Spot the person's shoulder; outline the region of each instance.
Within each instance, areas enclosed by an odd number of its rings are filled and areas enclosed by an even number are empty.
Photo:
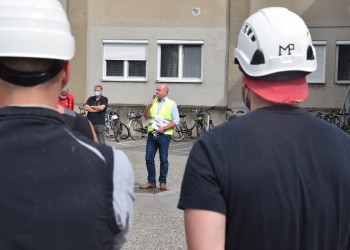
[[[92,96],[89,96],[87,100],[87,102],[90,101],[96,97]]]
[[[204,133],[199,139],[202,139],[206,141],[206,143],[210,144],[214,141],[223,144],[227,143],[231,145],[233,140],[234,141],[239,138],[244,137],[244,134],[248,132],[251,127],[254,123],[254,116],[250,113],[248,113],[239,117],[238,117],[233,120],[224,122],[216,126],[212,129]]]
[[[166,97],[164,98],[165,102],[168,101],[169,102],[174,103],[176,102],[172,99],[168,97]]]
[[[67,108],[64,108],[64,114],[69,116],[76,117],[77,113],[76,112],[71,110]]]

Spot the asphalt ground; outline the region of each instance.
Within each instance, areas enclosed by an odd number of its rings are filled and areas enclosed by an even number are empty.
[[[183,220],[183,211],[177,208],[183,174],[189,153],[195,140],[187,138],[181,142],[177,142],[171,141],[169,149],[169,169],[167,181],[167,191],[159,191],[159,183],[157,183],[157,189],[149,190],[142,190],[138,187],[147,182],[147,171],[145,163],[145,158],[146,138],[136,141],[129,139],[123,140],[116,142],[114,138],[106,138],[106,144],[110,145],[125,152],[129,159],[133,167],[135,179],[135,192],[134,215],[133,224],[129,239],[123,249],[134,250],[142,249],[147,250],[166,249],[173,250],[187,249],[186,244]],[[156,163],[157,177],[159,177],[159,156],[158,152],[155,159]]]

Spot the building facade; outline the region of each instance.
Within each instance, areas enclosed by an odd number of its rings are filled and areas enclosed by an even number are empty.
[[[308,101],[303,104],[306,108],[321,109],[341,108],[347,94],[350,81],[350,0],[307,0],[303,1],[261,0],[149,0],[145,1],[139,0],[110,0],[92,1],[61,0],[67,12],[72,25],[72,31],[76,39],[76,55],[73,61],[72,76],[70,88],[78,103],[83,103],[92,93],[94,84],[101,84],[110,103],[117,106],[144,106],[155,92],[156,84],[162,82],[169,84],[171,97],[181,106],[216,106],[220,108],[240,108],[242,104],[241,95],[241,74],[233,61],[233,53],[240,28],[244,20],[251,14],[263,7],[276,6],[286,7],[300,15],[305,21],[310,30],[317,53],[318,67],[317,71],[308,77],[310,88]]]

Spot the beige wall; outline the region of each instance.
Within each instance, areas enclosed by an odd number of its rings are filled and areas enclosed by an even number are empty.
[[[210,27],[224,26],[226,22],[225,16],[227,0],[199,0],[149,0],[145,1],[139,0],[101,0],[97,1],[93,0],[89,0],[89,25],[94,26],[132,27]],[[196,17],[192,16],[192,9],[198,6],[201,10],[201,15]]]
[[[129,104],[144,105],[155,92],[156,84],[158,51],[157,50],[157,40],[161,39],[180,40],[204,40],[203,51],[203,83],[169,83],[171,97],[180,105],[209,105],[226,106],[227,101],[226,90],[226,73],[227,33],[226,1],[222,0],[218,1],[166,1],[162,0],[142,2],[132,0],[127,2],[123,1],[106,1],[101,2],[95,1],[89,1],[88,62],[88,90],[95,84],[100,82],[104,88],[104,94],[108,97],[111,104]],[[148,77],[147,82],[114,82],[102,81],[102,39],[139,39],[148,40],[148,67],[147,71]],[[200,8],[201,12],[199,16],[192,15],[192,8]]]
[[[75,51],[75,55],[72,61],[72,70],[71,79],[69,83],[69,91],[74,95],[76,104],[82,103],[86,101],[87,64],[87,16],[88,18],[87,10],[87,6],[86,2],[82,1],[64,0],[60,0],[63,6],[67,13],[69,20],[71,24],[71,30],[76,42]]]
[[[240,73],[233,63],[233,54],[238,32],[244,20],[251,14],[261,8],[271,6],[280,6],[287,7],[301,16],[309,27],[314,40],[322,40],[327,42],[326,85],[311,85],[309,99],[303,106],[315,108],[336,108],[341,106],[347,93],[348,85],[334,85],[335,57],[335,41],[340,40],[350,40],[350,33],[349,0],[307,0],[301,1],[293,0],[289,1],[281,0],[201,0],[150,0],[146,1],[136,0],[130,0],[126,1],[118,0],[83,1],[61,0],[67,11],[72,24],[72,30],[77,42],[77,51],[73,63],[73,71],[70,89],[76,97],[78,102],[84,102],[91,93],[93,84],[100,83],[105,87],[105,93],[110,99],[110,103],[121,104],[144,104],[153,93],[155,88],[157,60],[157,39],[191,39],[204,41],[204,80],[202,84],[170,84],[171,94],[179,104],[188,105],[218,106],[241,107],[241,86]],[[144,39],[149,40],[148,82],[102,82],[102,39]],[[196,17],[191,14],[194,7],[201,8],[201,15]]]

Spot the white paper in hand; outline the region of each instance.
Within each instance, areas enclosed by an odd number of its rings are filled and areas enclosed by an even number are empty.
[[[153,129],[158,130],[160,126],[161,127],[165,127],[168,123],[169,125],[169,121],[168,121],[157,115],[156,115],[154,119],[154,122],[152,124],[152,128],[155,128]]]

